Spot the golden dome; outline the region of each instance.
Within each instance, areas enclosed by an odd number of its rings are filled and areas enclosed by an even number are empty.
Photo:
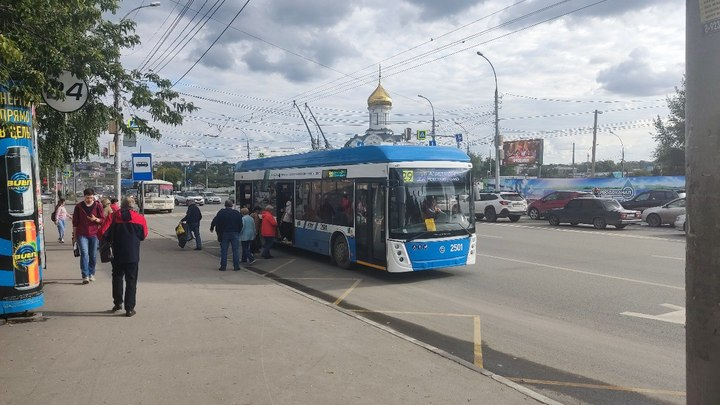
[[[379,83],[374,92],[369,96],[368,101],[368,107],[377,106],[383,105],[392,106],[392,100],[390,96]]]

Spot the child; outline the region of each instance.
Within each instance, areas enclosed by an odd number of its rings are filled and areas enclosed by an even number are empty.
[[[64,205],[66,199],[60,198],[57,205],[54,210],[55,216],[55,220],[57,227],[59,235],[58,242],[60,243],[64,243],[65,220],[68,216],[67,210]]]

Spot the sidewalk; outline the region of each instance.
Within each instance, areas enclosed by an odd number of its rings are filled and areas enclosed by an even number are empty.
[[[73,258],[71,245],[54,242],[55,229],[46,229],[48,238],[44,293],[46,305],[40,309],[43,321],[0,325],[0,396],[2,404],[415,404],[534,404],[555,402],[468,364],[452,360],[388,332],[349,313],[292,290],[249,271],[217,272],[218,259],[205,251],[179,250],[175,241],[157,235],[153,230],[142,245],[136,316],[127,319],[122,310],[112,315],[110,264],[99,264],[95,282],[82,286],[77,258]]]

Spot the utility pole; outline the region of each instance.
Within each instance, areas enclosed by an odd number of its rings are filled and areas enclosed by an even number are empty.
[[[602,112],[595,109],[594,114],[593,137],[592,152],[592,156],[591,177],[595,177],[596,150],[597,134],[597,124],[598,114],[602,114]]]
[[[686,123],[685,127],[686,153],[687,224],[686,259],[686,380],[687,404],[698,405],[720,404],[720,290],[720,279],[717,274],[720,261],[720,235],[717,231],[717,225],[720,221],[720,209],[716,202],[720,187],[717,157],[720,152],[720,119],[720,64],[720,18],[710,12],[718,3],[714,1],[686,0]]]
[[[575,178],[575,172],[576,174],[575,165],[575,144],[573,141],[572,158],[572,177]]]

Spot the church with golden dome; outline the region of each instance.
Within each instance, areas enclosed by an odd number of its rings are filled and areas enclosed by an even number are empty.
[[[397,143],[401,141],[402,137],[398,135],[394,135],[393,131],[389,128],[389,119],[392,108],[392,99],[389,94],[383,87],[380,82],[380,76],[377,87],[368,98],[367,102],[369,117],[369,126],[364,135],[356,135],[345,144],[345,147],[353,147],[367,145],[377,145],[385,143]]]

